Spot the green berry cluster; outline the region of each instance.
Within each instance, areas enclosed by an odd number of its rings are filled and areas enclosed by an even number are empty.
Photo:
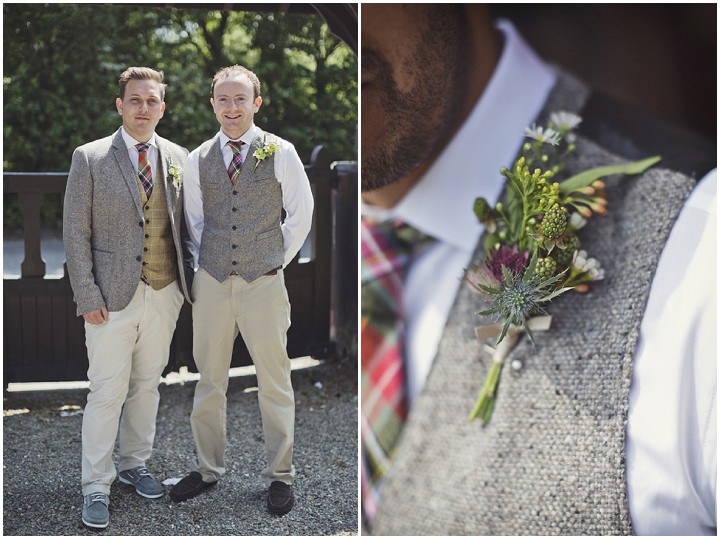
[[[573,232],[566,232],[560,239],[562,240],[560,244],[556,245],[556,248],[552,251],[552,255],[559,265],[565,267],[570,266],[575,252],[579,247],[580,243],[578,238]]]
[[[556,260],[550,257],[546,257],[542,258],[538,258],[537,263],[535,269],[535,277],[541,282],[548,280],[555,276],[557,269],[557,264]]]
[[[554,239],[558,238],[566,231],[568,223],[568,214],[565,208],[556,203],[555,203],[544,215],[541,225],[542,234],[547,238]]]

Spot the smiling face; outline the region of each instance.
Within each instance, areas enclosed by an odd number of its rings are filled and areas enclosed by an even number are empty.
[[[154,80],[133,79],[128,81],[124,93],[124,98],[116,98],[116,109],[123,119],[123,127],[128,134],[140,142],[147,142],[152,135],[160,119],[164,115],[165,105],[161,83]]]
[[[259,110],[262,100],[261,96],[254,97],[254,87],[247,75],[235,75],[224,79],[218,80],[215,84],[211,101],[215,115],[224,133],[232,139],[236,139],[243,135],[252,125],[254,116]]]

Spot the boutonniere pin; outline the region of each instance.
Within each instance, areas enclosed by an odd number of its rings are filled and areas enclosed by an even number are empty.
[[[168,178],[178,193],[182,187],[182,168],[179,166],[173,163],[172,159],[170,159],[168,165]]]
[[[262,146],[255,150],[253,154],[256,160],[255,166],[253,171],[255,171],[261,162],[261,161],[277,152],[279,148],[278,144],[273,142],[269,143],[265,142]]]
[[[523,145],[521,155],[511,169],[502,168],[500,172],[507,179],[505,199],[493,207],[483,198],[475,199],[474,212],[486,228],[485,255],[465,272],[464,281],[483,298],[485,309],[477,313],[483,316],[494,315],[498,323],[475,329],[479,339],[496,339],[492,352],[492,364],[469,419],[481,418],[485,426],[490,419],[494,409],[501,372],[506,360],[522,333],[526,333],[534,345],[533,331],[547,331],[550,327],[551,319],[544,309],[555,298],[568,291],[586,292],[592,282],[603,279],[604,272],[599,263],[581,248],[577,232],[593,214],[607,214],[607,204],[602,177],[617,174],[638,174],[660,161],[660,156],[633,162],[594,168],[558,182],[564,171],[564,161],[575,149],[576,135],[572,132],[582,121],[579,116],[565,111],[551,114],[547,127],[532,126],[524,131],[530,141]]]

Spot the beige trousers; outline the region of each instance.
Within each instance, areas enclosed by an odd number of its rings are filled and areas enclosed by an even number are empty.
[[[84,495],[94,492],[110,493],[110,486],[117,475],[112,457],[116,439],[119,435],[119,450],[118,467],[120,471],[144,465],[151,454],[154,440],[159,397],[158,384],[169,357],[169,348],[184,297],[175,281],[157,292],[141,281],[128,307],[120,311],[110,312],[108,321],[101,325],[85,324],[86,339],[89,361],[88,377],[90,384],[82,425],[82,490]]]
[[[294,481],[295,471],[292,461],[295,409],[290,364],[286,349],[288,329],[290,325],[290,307],[282,270],[271,276],[263,276],[249,283],[238,276],[230,276],[221,284],[201,268],[195,275],[192,289],[193,305],[194,358],[201,376],[196,387],[191,422],[197,453],[197,468],[206,482],[217,481],[225,472],[224,454],[227,441],[226,420],[226,395],[233,345],[238,333],[242,334],[256,369],[258,385],[258,399],[261,415],[268,466],[261,473],[267,487],[274,479],[290,484]]]

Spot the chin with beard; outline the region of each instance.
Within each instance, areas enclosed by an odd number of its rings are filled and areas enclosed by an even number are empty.
[[[415,83],[407,92],[400,91],[392,75],[392,68],[383,55],[373,49],[362,49],[362,70],[371,74],[373,98],[377,100],[376,108],[384,119],[384,130],[371,149],[363,149],[361,159],[361,187],[363,192],[375,190],[403,178],[434,157],[445,146],[455,126],[466,95],[470,36],[462,6],[440,6],[426,17],[422,36],[404,67]]]

